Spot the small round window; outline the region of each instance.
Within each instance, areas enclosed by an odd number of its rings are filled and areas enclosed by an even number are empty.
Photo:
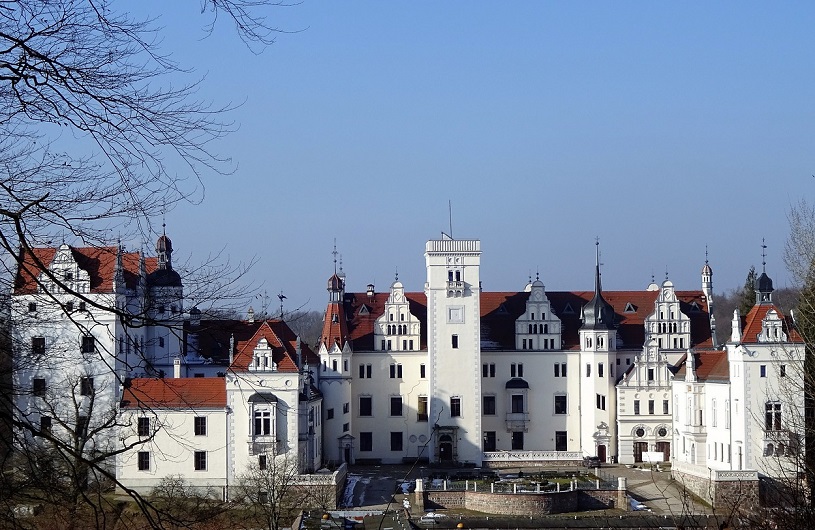
[[[664,427],[660,427],[657,432],[660,437],[663,437],[667,435],[667,429]]]
[[[645,432],[643,428],[640,428],[636,429],[635,433],[637,437],[643,437],[645,434]]]

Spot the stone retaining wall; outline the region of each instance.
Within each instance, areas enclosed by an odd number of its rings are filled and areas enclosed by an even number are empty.
[[[535,516],[577,511],[616,508],[625,510],[627,506],[625,490],[574,490],[558,492],[536,493],[522,493],[512,494],[466,491],[424,491],[424,509],[459,508],[499,515],[518,515]]]

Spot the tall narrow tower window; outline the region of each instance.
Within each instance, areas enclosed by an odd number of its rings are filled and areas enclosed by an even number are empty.
[[[457,349],[459,346],[459,338],[457,334],[453,334],[452,337],[452,347],[453,349]]]

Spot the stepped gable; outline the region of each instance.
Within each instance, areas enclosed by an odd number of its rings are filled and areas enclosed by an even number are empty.
[[[480,296],[482,350],[515,350],[515,322],[525,311],[530,292],[482,292]],[[644,319],[653,312],[658,291],[603,291],[603,298],[614,308],[616,328],[622,341],[621,348],[632,349],[641,349],[645,339]],[[346,293],[344,302],[345,312],[351,317],[348,326],[350,340],[354,351],[374,351],[373,332],[376,319],[382,315],[389,293],[383,292],[369,296],[365,293]],[[580,309],[595,296],[595,291],[560,292],[546,291],[552,308],[563,325],[563,350],[579,350]],[[694,346],[712,347],[707,300],[701,291],[675,291],[680,303],[680,310],[691,319],[691,339]],[[427,301],[424,293],[404,293],[410,304],[410,310],[422,323],[421,350],[427,350]],[[625,311],[629,304],[635,311]]]
[[[230,368],[234,371],[248,371],[249,366],[253,359],[254,351],[261,339],[265,338],[273,352],[272,361],[276,363],[278,372],[298,372],[297,359],[297,336],[283,320],[266,320],[261,323],[250,339],[236,343],[237,353]],[[319,357],[305,344],[301,343],[302,360],[313,366],[319,365]]]
[[[525,313],[529,292],[512,293],[486,292],[481,294],[482,334],[482,350],[485,344],[493,344],[495,350],[515,350],[515,320]],[[655,291],[603,291],[604,300],[613,307],[615,315],[614,322],[622,343],[619,348],[641,349],[645,339],[644,319],[654,311],[654,303],[659,293]],[[580,349],[579,332],[581,324],[580,309],[595,296],[595,291],[565,292],[546,291],[546,294],[557,317],[561,320],[563,349],[576,350]],[[695,345],[712,346],[707,303],[701,291],[675,291],[680,303],[680,310],[691,318],[691,339]],[[635,311],[625,311],[629,304]],[[698,311],[692,308],[695,301]]]
[[[166,378],[162,379],[146,378],[132,379],[125,389],[121,403],[122,408],[145,409],[155,409],[170,408],[174,409],[221,408],[226,407],[226,387],[224,378]]]
[[[113,280],[118,248],[114,246],[108,247],[84,247],[80,248],[70,247],[74,259],[79,267],[88,272],[90,279],[90,293],[113,293]],[[37,279],[44,268],[50,265],[58,249],[54,247],[36,248],[29,252],[25,252],[19,264],[14,286],[14,295],[37,293]],[[137,286],[140,252],[123,252],[124,275],[127,288],[133,289]],[[157,258],[152,257],[145,260],[148,273],[157,270]]]
[[[695,358],[695,370],[697,381],[716,381],[729,382],[729,363],[726,351],[718,350],[698,350],[694,352]],[[679,380],[684,380],[687,372],[686,367],[687,353],[676,364],[675,378]]]
[[[374,328],[376,321],[384,312],[384,308],[390,294],[388,291],[370,296],[366,293],[346,293],[344,300],[345,314],[350,316],[348,324],[348,337],[351,342],[351,346],[354,351],[374,351]],[[414,315],[421,323],[421,329],[420,350],[427,350],[427,301],[425,293],[413,293],[405,292],[405,297],[408,301],[410,313]],[[365,311],[361,310],[365,306]]]
[[[784,322],[783,327],[784,332],[787,333],[787,342],[801,343],[805,342],[792,324],[791,320],[786,317],[774,304],[755,304],[744,318],[742,316],[742,342],[747,343],[757,342],[757,338],[762,331],[763,325],[763,321],[769,311],[774,310]]]

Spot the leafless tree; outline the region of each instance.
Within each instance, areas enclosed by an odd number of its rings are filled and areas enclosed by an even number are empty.
[[[73,287],[66,279],[52,273],[34,250],[65,236],[87,247],[105,248],[114,245],[111,235],[152,239],[156,231],[150,215],[167,211],[180,201],[197,201],[201,196],[203,178],[208,174],[228,174],[235,169],[229,159],[212,151],[213,142],[233,130],[227,115],[233,104],[213,105],[198,99],[196,92],[204,81],[173,61],[170,52],[161,48],[161,29],[155,18],[137,19],[111,0],[0,0],[0,153],[0,284],[4,293],[11,292],[18,269],[26,266],[44,274],[32,276],[42,300],[63,309],[62,319],[83,332],[103,321],[99,314],[125,319],[133,326],[149,324],[149,315],[129,315],[124,309]],[[117,479],[108,462],[123,447],[103,444],[104,435],[120,427],[114,404],[98,401],[98,388],[82,388],[94,374],[66,379],[61,387],[71,395],[38,396],[41,410],[19,409],[16,396],[29,391],[14,383],[19,371],[28,369],[32,360],[20,355],[31,344],[15,344],[8,326],[23,319],[6,299],[1,299],[0,354],[0,499],[7,503],[2,512],[3,526],[23,528],[37,524],[29,518],[15,516],[12,501],[67,506],[65,527],[84,525],[80,510],[93,512],[96,527],[105,527],[115,510],[97,488]],[[272,43],[277,30],[267,22],[268,10],[278,2],[262,0],[200,0],[207,32],[222,20],[231,22],[253,53]],[[197,301],[226,295],[242,266],[182,266],[187,294]],[[74,319],[62,296],[67,293],[97,316],[81,321]],[[77,362],[75,346],[62,351],[64,362]],[[106,362],[112,352],[98,351],[96,361]],[[160,520],[147,516],[150,526],[161,526]],[[115,376],[105,384],[125,384]],[[133,494],[143,508],[149,507],[145,500]],[[42,417],[52,418],[51,426],[43,425]],[[8,447],[17,449],[10,458]]]

